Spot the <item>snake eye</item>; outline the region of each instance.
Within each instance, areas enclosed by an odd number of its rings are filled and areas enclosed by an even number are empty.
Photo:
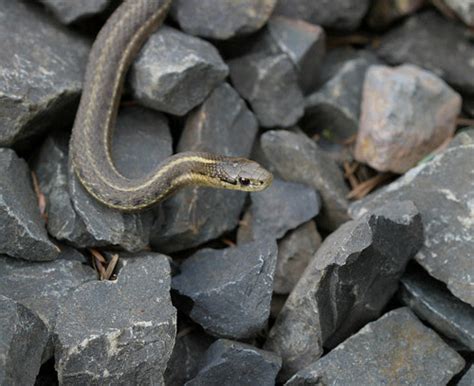
[[[239,179],[239,183],[243,186],[247,186],[250,185],[250,181],[249,179],[240,177]]]

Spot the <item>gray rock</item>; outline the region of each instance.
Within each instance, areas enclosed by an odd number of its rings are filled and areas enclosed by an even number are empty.
[[[311,259],[321,244],[322,239],[317,230],[314,221],[310,221],[289,232],[278,244],[278,255],[275,273],[273,291],[278,294],[289,294],[293,289],[305,270]]]
[[[367,325],[355,335],[329,353],[324,357],[293,376],[285,385],[290,386],[314,384],[334,385],[338,384],[375,385],[387,384],[446,385],[451,378],[463,368],[464,360],[435,333],[430,329],[426,327],[406,308],[400,308],[386,314],[378,320]]]
[[[33,313],[22,305],[6,297],[0,295],[0,384],[5,386],[10,385],[33,385],[38,374],[41,364],[41,359],[48,337],[47,329],[41,320]]]
[[[468,370],[466,372],[458,382],[456,385],[459,386],[472,386],[474,383],[474,365],[471,363]]]
[[[89,48],[89,43],[84,39],[60,26],[39,9],[20,1],[0,0],[0,39],[3,43],[0,52],[0,117],[0,146],[23,146],[33,137],[52,127],[65,124],[72,121],[79,96]]]
[[[403,303],[411,308],[419,318],[426,321],[439,332],[448,337],[457,341],[470,350],[474,352],[474,309],[469,305],[459,300],[455,297],[439,282],[420,270],[420,272],[411,272],[407,273],[402,277],[399,294]]]
[[[472,237],[472,232],[474,221],[474,182],[472,165],[474,164],[474,145],[465,145],[448,149],[430,161],[422,164],[412,169],[396,181],[351,205],[350,210],[351,215],[356,218],[384,203],[396,200],[412,200],[420,211],[422,216],[425,230],[425,244],[415,258],[431,275],[447,284],[449,290],[462,300],[474,306],[474,294],[472,290],[472,280],[474,241]]]
[[[122,384],[162,384],[165,368],[172,351],[176,329],[176,311],[171,302],[169,293],[170,279],[170,270],[167,256],[152,253],[145,253],[121,260],[123,265],[116,281],[97,281],[85,283],[69,294],[59,311],[56,326],[55,353],[56,367],[60,384],[66,385],[89,384],[111,385]]]
[[[0,168],[2,175],[0,179],[0,253],[27,260],[37,261],[54,260],[60,251],[49,239],[44,225],[44,221],[41,217],[37,199],[33,190],[30,172],[25,161],[17,156],[13,150],[5,148],[0,148]]]
[[[251,193],[251,205],[249,211],[249,221],[245,230],[241,231],[242,227],[239,228],[238,238],[238,242],[242,242],[254,240],[258,240],[265,237],[276,239],[282,238],[289,230],[293,229],[316,216],[319,212],[321,205],[319,196],[313,188],[301,184],[274,179],[271,186],[262,192]]]
[[[151,239],[152,246],[157,250],[168,253],[190,248],[218,237],[223,233],[236,228],[247,194],[243,192],[196,187],[192,187],[179,192],[166,201],[163,206],[163,214],[162,221],[157,221],[153,228]],[[258,127],[255,117],[232,87],[225,83],[215,89],[202,105],[195,111],[189,115],[178,146],[178,151],[201,151],[222,154],[228,156],[249,156],[251,151]]]
[[[228,74],[228,67],[222,60],[216,48],[206,41],[186,34],[167,26],[163,26],[157,32],[150,36],[132,66],[130,72],[130,81],[133,93],[136,99],[144,105],[158,110],[176,115],[183,115],[202,102],[215,87],[225,79]]]
[[[456,135],[450,142],[448,146],[450,148],[459,146],[466,145],[474,144],[474,127],[470,127],[459,130],[458,130]]]
[[[411,63],[433,72],[442,78],[459,91],[474,94],[474,77],[471,76],[474,66],[472,59],[474,55],[474,46],[466,37],[465,29],[455,22],[447,20],[435,12],[430,10],[414,15],[401,25],[383,36],[379,46],[377,52],[383,59],[391,64]]]
[[[40,0],[54,15],[62,24],[71,24],[79,20],[102,14],[106,9],[112,5],[114,0],[84,0],[78,1],[56,0]]]
[[[366,163],[380,171],[391,171],[397,173],[404,173],[454,134],[456,127],[456,119],[461,109],[461,97],[443,81],[432,73],[422,70],[417,66],[405,65],[394,68],[379,65],[370,67],[365,78],[361,108],[361,119],[355,149],[355,157],[359,162]]]
[[[389,26],[396,21],[415,12],[424,4],[424,0],[380,0],[373,2],[367,16],[367,21],[369,26],[376,29],[383,29]]]
[[[183,327],[185,328],[178,332],[172,354],[168,362],[164,377],[165,385],[171,386],[182,385],[196,376],[199,370],[199,365],[209,346],[213,343],[214,339],[202,332],[195,329],[188,333],[185,332],[187,328],[193,329],[193,327]]]
[[[303,134],[280,130],[282,131],[268,131],[262,135],[260,143],[262,153],[267,162],[270,169],[275,171],[279,176],[286,180],[306,184],[317,190],[321,194],[322,203],[321,220],[318,224],[327,229],[333,230],[350,218],[347,213],[348,203],[346,196],[349,191],[345,183],[343,174],[335,162],[326,155],[313,141]]]
[[[261,126],[268,127],[280,126],[287,127],[294,125],[303,115],[303,105],[304,101],[302,92],[299,86],[295,67],[287,54],[252,53],[230,61],[229,62],[231,80],[242,97],[248,101],[256,115]]]
[[[322,131],[325,130],[329,132],[332,139],[336,142],[342,142],[357,133],[359,125],[360,107],[362,99],[362,92],[365,76],[370,65],[377,63],[377,58],[368,54],[344,62],[337,70],[333,76],[320,88],[315,92],[307,97],[305,103],[305,116],[300,125],[305,129]]]
[[[173,278],[172,285],[179,297],[178,308],[186,313],[209,333],[215,336],[238,339],[243,339],[253,337],[265,327],[269,316],[273,282],[277,253],[276,243],[272,240],[263,239],[255,242],[220,250],[202,249],[184,261],[181,267],[181,273]]]
[[[93,269],[84,263],[84,257],[78,252],[71,248],[64,247],[57,260],[51,262],[33,263],[10,258],[0,255],[0,294],[17,301],[39,316],[48,329],[49,335],[49,341],[42,360],[47,361],[53,354],[52,334],[54,329],[58,307],[68,293],[82,284],[96,279],[97,275]]]
[[[246,0],[242,1],[226,0],[176,0],[172,7],[172,14],[178,22],[182,30],[190,34],[213,39],[227,39],[244,34],[248,34],[257,31],[266,23],[272,12],[277,0]]]
[[[266,27],[252,45],[252,51],[257,52],[267,52],[273,54],[278,54],[283,53],[287,54],[295,66],[298,76],[301,89],[307,91],[314,89],[318,76],[319,68],[325,53],[325,34],[323,29],[319,26],[301,20],[289,18],[282,16],[273,16],[269,21]]]
[[[294,18],[306,20],[312,23],[321,25],[327,28],[341,30],[353,30],[357,28],[368,9],[370,2],[369,0],[335,0],[331,1],[325,0],[279,0],[275,8],[274,14],[279,15],[283,15]]]
[[[456,13],[459,18],[466,24],[471,27],[474,27],[474,0],[444,0],[443,3]]]
[[[276,354],[256,348],[250,345],[224,339],[220,339],[212,344],[203,359],[203,365],[197,376],[186,384],[186,386],[221,386],[219,385],[239,386],[248,385],[271,386],[275,385],[276,376],[281,366],[281,360]]]
[[[270,332],[265,347],[280,354],[283,360],[282,378],[287,379],[293,374],[318,359],[321,355],[324,347],[333,347],[341,342],[368,322],[378,317],[383,308],[397,289],[399,280],[408,262],[422,246],[423,238],[423,228],[420,215],[413,203],[407,201],[388,204],[369,213],[357,221],[350,221],[328,236],[316,253],[289,297]]]

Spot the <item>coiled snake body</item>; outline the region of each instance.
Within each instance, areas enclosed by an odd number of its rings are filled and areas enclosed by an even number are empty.
[[[147,208],[164,199],[177,189],[187,185],[197,185],[245,191],[259,191],[269,186],[272,180],[272,175],[257,163],[244,158],[220,156],[206,153],[190,152],[179,153],[167,158],[152,172],[140,178],[132,179],[126,178],[116,169],[111,156],[111,141],[126,72],[135,56],[145,40],[163,21],[173,0],[126,0],[117,9],[108,20],[98,35],[91,49],[80,103],[73,128],[70,144],[70,155],[74,171],[80,181],[89,193],[106,206],[126,211],[133,211]]]

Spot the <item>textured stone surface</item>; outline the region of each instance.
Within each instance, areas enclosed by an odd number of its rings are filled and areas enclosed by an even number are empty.
[[[425,320],[439,332],[448,337],[457,341],[470,350],[474,352],[474,309],[469,305],[459,300],[455,297],[439,282],[420,270],[420,272],[409,272],[402,276],[399,295],[404,304],[410,307],[420,319]]]
[[[40,368],[42,355],[48,338],[48,334],[47,329],[43,322],[33,313],[22,305],[9,298],[0,295],[0,385],[33,385]]]
[[[367,325],[355,335],[329,353],[324,357],[293,376],[285,385],[290,386],[316,384],[351,384],[366,385],[389,384],[446,385],[451,378],[463,368],[464,360],[439,337],[430,329],[426,327],[406,308],[400,308],[388,313],[378,320]]]
[[[151,239],[153,247],[162,252],[172,252],[196,246],[204,242],[218,237],[223,233],[234,229],[238,224],[243,205],[246,197],[246,193],[236,191],[220,190],[198,187],[191,187],[179,192],[166,201],[163,206],[163,216],[161,221],[157,221],[153,228]],[[178,145],[178,152],[187,151],[201,151],[222,154],[228,156],[249,156],[257,131],[257,123],[255,117],[232,87],[225,83],[215,89],[202,105],[188,117]]]
[[[474,0],[443,0],[444,4],[445,4],[457,14],[459,18],[465,22],[469,26],[474,27]]]
[[[263,53],[252,53],[230,61],[229,63],[231,80],[242,97],[248,101],[256,115],[261,126],[268,127],[280,126],[287,127],[294,125],[303,114],[303,105],[304,101],[302,92],[299,86],[295,67],[287,54],[269,54]]]
[[[123,265],[116,281],[97,281],[85,283],[69,294],[59,311],[56,326],[55,353],[56,367],[60,384],[159,384],[163,383],[163,374],[172,351],[176,329],[176,309],[172,306],[169,294],[170,278],[169,262],[166,256],[153,253],[146,253],[121,260]]]
[[[345,30],[352,30],[358,27],[370,4],[370,0],[334,0],[330,1],[326,0],[279,0],[275,8],[274,14],[281,15],[306,20],[315,24],[319,24],[330,29]]]
[[[0,39],[3,43],[0,52],[0,130],[0,146],[22,145],[33,136],[39,134],[56,125],[63,125],[67,121],[72,122],[81,87],[89,46],[87,41],[55,23],[41,10],[24,2],[7,0],[0,0]]]
[[[40,261],[55,259],[60,250],[49,239],[38,206],[38,202],[33,189],[30,173],[25,161],[19,158],[12,149],[0,148],[0,168],[1,172],[0,185],[0,253],[27,260]]]
[[[289,297],[270,332],[265,347],[280,354],[283,360],[282,378],[287,379],[293,374],[318,359],[322,355],[323,347],[333,347],[341,342],[368,322],[378,317],[383,308],[397,289],[398,281],[404,270],[407,263],[423,244],[423,228],[419,214],[413,203],[406,201],[388,204],[369,213],[357,221],[350,221],[328,236],[318,250]]]
[[[245,385],[274,386],[276,377],[281,365],[281,360],[276,354],[266,351],[258,349],[250,345],[224,339],[220,339],[210,346],[203,360],[203,364],[199,372],[195,378],[185,384],[188,386],[219,386],[217,385],[241,386]]]
[[[130,72],[130,82],[135,98],[144,105],[158,110],[176,115],[183,115],[202,102],[206,97],[228,74],[228,67],[222,60],[217,50],[209,43],[201,39],[187,35],[170,27],[164,26],[150,36],[132,66]]]
[[[67,156],[68,150],[68,137],[56,133],[45,141],[35,163],[35,168],[42,191],[47,196],[48,230],[57,239],[67,241],[79,247],[118,245],[128,250],[141,250],[149,243],[149,235],[153,220],[152,212],[125,214],[101,205],[84,190],[75,177],[70,181]],[[129,107],[120,111],[112,147],[112,154],[118,168],[125,176],[132,177],[142,175],[156,168],[159,162],[172,153],[172,139],[165,117],[159,113],[140,107]]]
[[[472,235],[474,224],[474,171],[472,167],[474,163],[474,145],[465,145],[450,148],[430,161],[412,169],[396,181],[361,200],[351,205],[350,212],[354,217],[359,217],[369,210],[376,208],[382,204],[396,200],[412,200],[420,211],[422,216],[425,230],[425,241],[424,246],[415,258],[431,275],[447,284],[449,290],[463,301],[474,305],[474,297],[472,272],[474,265],[473,257],[474,241]]]
[[[256,31],[264,25],[270,16],[273,10],[277,0],[245,0],[241,1],[227,0],[176,0],[172,7],[172,14],[178,22],[182,30],[190,34],[215,39],[226,39],[244,34],[248,34]]]
[[[373,28],[380,29],[388,27],[389,25],[398,20],[417,11],[423,4],[425,0],[379,0],[374,2],[373,2],[368,14],[367,19],[369,26]]]
[[[474,79],[471,75],[474,69],[474,46],[466,37],[465,29],[454,21],[450,21],[433,11],[425,11],[410,18],[400,26],[383,36],[377,52],[383,59],[392,64],[412,63],[433,72],[445,80],[459,91],[474,94]]]
[[[263,239],[255,242],[220,250],[202,249],[184,261],[181,267],[181,273],[173,277],[172,286],[178,295],[178,308],[187,314],[210,334],[220,337],[239,339],[249,338],[254,336],[265,327],[269,315],[274,273],[277,255],[276,243],[272,240]]]
[[[323,29],[319,26],[298,19],[294,19],[282,16],[273,16],[269,21],[266,28],[252,44],[252,51],[259,52],[267,52],[274,54],[285,53],[291,60],[296,68],[301,88],[305,91],[310,91],[315,87],[318,76],[319,68],[325,53],[325,34]]]
[[[286,294],[290,293],[300,278],[311,259],[321,244],[322,239],[317,230],[314,221],[310,221],[289,232],[278,244],[278,255],[275,273],[273,291],[278,294]]]
[[[338,68],[333,76],[320,88],[315,92],[307,97],[305,103],[305,116],[301,124],[304,129],[323,131],[328,131],[331,139],[335,141],[343,141],[356,133],[358,129],[363,85],[366,73],[369,66],[377,62],[375,56],[370,55],[360,56],[360,57],[352,58],[337,66]]]
[[[282,238],[289,230],[293,229],[316,216],[319,212],[321,204],[319,196],[314,189],[306,185],[274,179],[271,186],[262,192],[251,193],[251,205],[248,214],[247,227],[239,227],[238,242],[256,240],[266,237],[277,239]]]
[[[40,0],[54,15],[59,20],[64,24],[70,24],[82,19],[97,15],[102,13],[112,4],[114,0],[83,0],[79,1],[57,0]]]
[[[342,172],[334,161],[327,156],[313,141],[303,134],[286,131],[269,131],[262,135],[260,143],[262,152],[268,163],[269,168],[274,171],[285,180],[297,182],[309,185],[320,193],[322,201],[321,226],[331,230],[335,229],[350,218],[347,213],[348,203],[346,196],[348,192]]]
[[[355,150],[355,157],[358,161],[367,163],[372,167],[380,171],[391,171],[397,173],[404,173],[454,134],[456,127],[455,121],[461,109],[461,97],[443,81],[433,74],[411,65],[404,65],[394,68],[383,66],[371,66],[368,71],[364,83],[360,123]]]
[[[459,386],[472,386],[473,383],[474,385],[474,365],[471,363],[469,368],[456,385]]]
[[[184,330],[178,331],[173,351],[169,360],[167,366],[164,376],[165,385],[171,386],[178,385],[183,385],[188,381],[195,377],[198,372],[200,363],[208,348],[213,343],[214,339],[193,327],[184,327]],[[192,329],[191,332],[183,333],[187,328]]]

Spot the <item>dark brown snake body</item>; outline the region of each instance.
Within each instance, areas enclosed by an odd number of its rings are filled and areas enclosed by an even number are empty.
[[[206,153],[190,152],[179,153],[167,158],[152,172],[140,178],[130,179],[122,175],[115,167],[111,154],[111,141],[125,77],[128,68],[148,36],[159,27],[165,18],[172,0],[126,0],[117,9],[108,20],[98,35],[91,49],[80,103],[73,129],[70,144],[70,155],[75,173],[82,184],[91,195],[107,206],[127,211],[132,211],[147,208],[164,199],[177,189],[187,185],[198,185],[237,190],[256,191],[265,189],[271,182],[272,178],[271,174],[255,162],[244,158],[220,156]]]

